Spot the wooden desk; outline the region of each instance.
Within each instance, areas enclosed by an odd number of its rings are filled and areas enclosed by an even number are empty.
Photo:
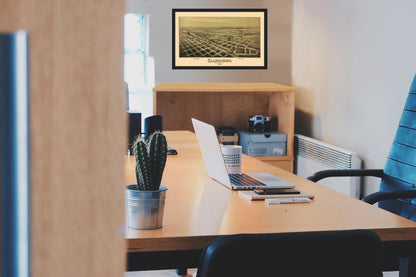
[[[178,156],[169,156],[162,183],[168,187],[163,228],[156,230],[139,230],[127,229],[126,233],[129,270],[148,269],[157,267],[164,268],[174,268],[178,265],[187,266],[195,265],[195,255],[212,240],[221,236],[239,233],[269,233],[360,229],[369,229],[376,232],[391,251],[406,253],[416,246],[416,222],[411,221],[309,181],[305,179],[247,156],[243,157],[242,166],[243,172],[266,171],[296,185],[299,189],[315,195],[315,199],[310,203],[265,206],[263,201],[249,202],[239,196],[237,191],[232,191],[209,178],[204,166],[195,135],[188,131],[174,132],[165,132],[169,145],[178,150]],[[126,172],[127,184],[134,183],[134,159],[131,157],[126,160]],[[190,254],[183,259],[188,259],[184,265],[175,260],[179,252]],[[172,253],[163,265],[162,258],[153,262],[153,256]]]

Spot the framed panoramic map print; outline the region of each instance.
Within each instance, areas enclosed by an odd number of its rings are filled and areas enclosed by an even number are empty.
[[[173,38],[172,65],[172,69],[267,69],[267,9],[172,9]]]

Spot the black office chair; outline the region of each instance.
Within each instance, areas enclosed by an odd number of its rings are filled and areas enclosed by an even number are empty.
[[[262,234],[240,234],[221,237],[213,242],[202,252],[198,268],[197,277],[247,277],[261,277],[266,276],[289,277],[334,277],[363,277],[382,276],[380,265],[382,248],[380,239],[373,231],[363,230],[353,230],[349,231],[308,232],[300,233]]]
[[[415,74],[399,124],[394,141],[392,146],[386,163],[384,169],[342,170],[329,170],[317,172],[312,176],[308,177],[308,179],[316,182],[324,178],[330,177],[349,176],[371,176],[381,178],[380,191],[363,198],[365,202],[372,204],[379,202],[379,207],[412,220],[416,221],[416,160],[416,76]]]

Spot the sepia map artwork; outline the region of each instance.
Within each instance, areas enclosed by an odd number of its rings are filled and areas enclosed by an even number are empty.
[[[242,68],[249,69],[263,69],[267,68],[266,37],[266,29],[267,10],[173,10],[173,11],[173,69],[180,69],[202,68],[207,69],[238,69]]]

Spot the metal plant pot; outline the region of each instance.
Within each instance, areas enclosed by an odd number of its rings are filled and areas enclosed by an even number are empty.
[[[126,187],[125,191],[126,203],[126,210],[128,227],[135,229],[157,229],[162,227],[163,216],[167,187],[165,186],[160,186],[159,190],[151,191],[142,191],[135,189],[137,188],[135,184]]]

